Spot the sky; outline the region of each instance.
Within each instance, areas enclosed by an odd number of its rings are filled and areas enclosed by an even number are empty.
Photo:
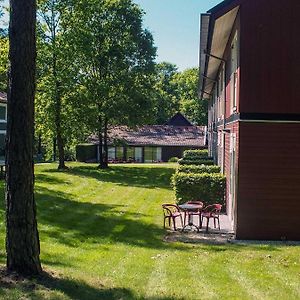
[[[188,68],[198,67],[199,45],[200,40],[199,27],[199,19],[200,13],[204,13],[211,8],[221,2],[221,0],[132,0],[136,3],[140,5],[145,12],[144,21],[144,26],[153,34],[155,45],[157,48],[157,62],[165,61],[176,64],[179,70],[181,71]],[[4,3],[8,4],[8,0],[4,0]]]
[[[144,26],[152,32],[158,55],[157,60],[158,62],[165,61],[176,64],[179,70],[181,71],[185,69],[198,66],[199,47],[200,39],[199,19],[200,13],[204,13],[211,8],[221,2],[221,0],[133,0],[142,7],[146,14],[144,17]]]

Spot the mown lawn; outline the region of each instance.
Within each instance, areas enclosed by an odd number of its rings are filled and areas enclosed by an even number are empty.
[[[56,164],[47,164],[36,166],[36,195],[41,246],[41,257],[44,269],[48,272],[49,276],[31,281],[16,282],[12,280],[0,279],[0,299],[123,299],[247,299],[300,299],[300,247],[275,244],[225,245],[221,246],[200,244],[163,243],[163,236],[161,203],[172,201],[174,197],[168,181],[174,170],[173,165],[117,165],[108,170],[97,170],[95,165],[73,163],[70,170],[64,173],[56,171]],[[4,266],[5,262],[4,240],[5,236],[3,207],[1,207],[0,256],[0,264]]]

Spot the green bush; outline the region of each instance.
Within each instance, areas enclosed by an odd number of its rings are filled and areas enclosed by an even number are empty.
[[[195,160],[202,159],[207,159],[208,157],[208,150],[204,149],[206,150],[188,150],[184,151],[183,156],[183,158],[188,159],[197,159]]]
[[[171,163],[178,162],[179,158],[177,157],[172,157],[167,161]]]
[[[204,173],[198,174],[177,172],[172,177],[172,183],[176,198],[178,204],[193,200],[201,200],[207,205],[217,203],[224,205],[225,195],[226,181],[226,177],[221,174],[213,173]]]
[[[221,172],[221,168],[219,166],[211,165],[179,165],[177,171],[177,172],[190,173],[219,173]]]
[[[86,162],[94,160],[96,160],[97,156],[97,146],[92,144],[81,144],[76,146],[76,159],[77,161]]]
[[[183,159],[179,159],[178,162],[181,165],[214,165],[214,163],[212,159],[200,159],[202,160],[198,159],[199,160],[194,159],[190,159],[182,158]]]

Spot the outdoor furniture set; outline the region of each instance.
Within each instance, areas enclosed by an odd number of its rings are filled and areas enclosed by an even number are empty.
[[[206,232],[208,232],[208,228],[210,219],[213,219],[214,223],[214,228],[216,228],[216,220],[218,223],[218,228],[220,231],[220,216],[222,205],[218,204],[209,205],[205,207],[202,201],[189,201],[181,205],[169,204],[162,204],[164,215],[164,229],[166,226],[166,222],[167,220],[170,227],[173,222],[173,227],[175,231],[177,230],[176,225],[176,219],[179,218],[182,228],[182,232],[188,227],[192,229],[193,227],[199,232],[202,227],[203,222],[205,217],[207,221],[206,224]],[[193,222],[193,217],[196,216],[199,218],[199,226]]]

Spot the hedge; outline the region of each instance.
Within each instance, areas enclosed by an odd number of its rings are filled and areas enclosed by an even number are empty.
[[[183,158],[178,160],[179,165],[214,165],[214,163],[212,159],[204,159],[200,160],[192,159],[193,160],[189,159]]]
[[[185,150],[183,154],[183,158],[190,159],[207,159],[208,157],[208,150]]]
[[[97,156],[97,146],[92,144],[80,144],[76,146],[76,159],[77,161],[86,162],[94,160],[96,160]]]
[[[207,205],[217,203],[224,205],[225,195],[226,181],[226,177],[221,174],[213,173],[211,174],[207,173],[195,174],[193,173],[191,174],[179,172],[173,175],[172,179],[172,183],[176,198],[178,204],[193,200],[201,200]]]
[[[221,168],[219,166],[211,165],[179,165],[177,171],[177,172],[190,173],[219,173],[221,172]]]

